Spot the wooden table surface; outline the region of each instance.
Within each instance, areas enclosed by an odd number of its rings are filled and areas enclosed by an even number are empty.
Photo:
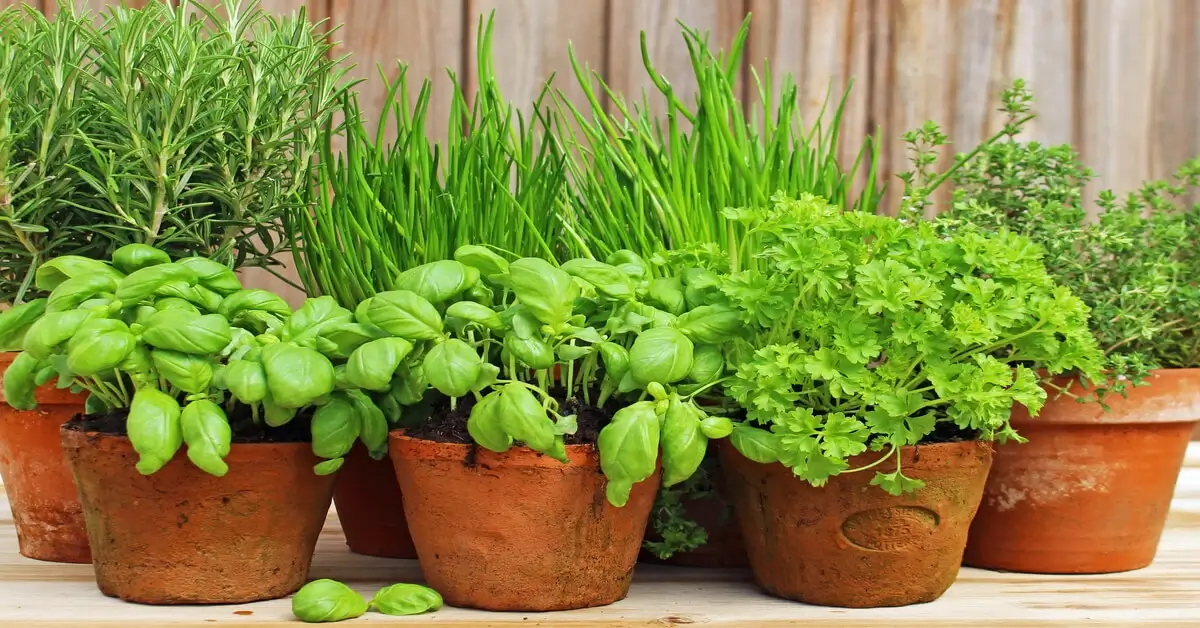
[[[525,626],[571,628],[689,626],[755,628],[794,626],[998,626],[1149,625],[1200,626],[1200,445],[1191,446],[1156,563],[1138,572],[1100,576],[1052,576],[1008,574],[965,568],[947,594],[937,602],[900,608],[853,610],[809,606],[771,598],[759,592],[744,571],[639,566],[629,598],[608,607],[548,614],[488,613],[447,608],[430,615],[397,619],[372,612],[345,625],[447,626],[479,628]],[[20,556],[6,501],[0,508],[0,625],[33,628],[96,626],[146,627],[271,626],[296,626],[288,599],[237,606],[152,607],[125,603],[102,596],[94,585],[91,565],[64,565],[30,560]],[[317,548],[311,577],[343,580],[367,596],[388,583],[420,580],[417,562],[369,558],[347,552],[335,516],[332,512]]]

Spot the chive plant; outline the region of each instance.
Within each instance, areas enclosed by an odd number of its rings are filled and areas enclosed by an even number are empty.
[[[571,148],[572,199],[565,206],[567,232],[577,248],[603,258],[618,249],[629,249],[647,257],[663,252],[717,247],[716,254],[738,248],[720,211],[728,207],[765,206],[776,191],[794,195],[810,193],[827,198],[844,208],[875,213],[883,189],[878,180],[879,151],[876,139],[868,136],[849,168],[838,162],[839,131],[848,89],[824,123],[830,98],[811,127],[801,121],[798,88],[789,75],[782,78],[777,91],[768,65],[761,74],[751,69],[757,100],[744,108],[736,84],[751,20],[747,15],[727,54],[711,50],[707,35],[681,24],[697,86],[694,105],[687,106],[650,60],[644,31],[641,38],[642,61],[656,88],[667,100],[665,115],[654,115],[644,95],[641,104],[631,104],[607,85],[597,73],[582,69],[572,50],[569,58],[588,103],[579,108],[558,94],[556,101],[561,113],[558,130]],[[860,193],[854,193],[855,182],[862,170],[866,180]],[[616,111],[607,114],[600,96],[606,95]]]
[[[554,112],[548,105],[549,81],[534,102],[529,119],[502,97],[491,58],[492,18],[478,30],[477,90],[470,103],[459,80],[450,72],[454,90],[445,145],[429,140],[431,82],[425,79],[412,100],[406,67],[401,65],[397,81],[387,84],[386,110],[373,131],[368,129],[354,94],[343,95],[345,152],[335,155],[332,146],[341,129],[328,126],[307,209],[291,213],[295,262],[309,295],[328,294],[349,308],[379,292],[393,289],[399,273],[427,262],[449,259],[457,248],[466,244],[483,244],[512,257],[534,256],[555,260],[563,255],[559,207],[566,190],[567,160],[556,138],[551,135]],[[384,136],[390,118],[396,137],[388,143]]]

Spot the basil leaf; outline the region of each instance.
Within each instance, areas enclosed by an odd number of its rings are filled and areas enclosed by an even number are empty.
[[[498,313],[490,307],[471,301],[460,301],[450,305],[446,311],[446,319],[456,318],[468,322],[477,324],[486,329],[497,331],[503,328],[503,324]]]
[[[659,450],[660,422],[655,409],[655,402],[641,400],[614,413],[612,421],[601,430],[597,442],[602,469],[608,481],[606,487],[607,499],[613,506],[622,507],[627,503],[633,485],[647,479],[654,474]]]
[[[40,298],[16,305],[3,312],[0,312],[0,351],[13,351],[21,349],[25,334],[32,325],[45,314],[48,299]]]
[[[554,432],[554,424],[548,417],[545,409],[530,390],[525,385],[518,383],[509,383],[502,388],[498,411],[504,431],[514,439],[523,443],[532,450],[549,455],[555,448],[556,436]]]
[[[224,411],[215,403],[209,400],[196,400],[188,404],[183,410],[180,417],[181,432],[183,441],[187,446],[187,457],[200,469],[214,476],[223,477],[228,471],[228,466],[224,459],[230,452],[232,432]]]
[[[359,438],[367,449],[370,456],[377,460],[382,460],[387,454],[387,443],[389,426],[383,412],[369,396],[358,390],[350,390],[342,393],[351,404],[358,426]]]
[[[301,408],[309,405],[333,391],[334,385],[334,376],[333,367],[329,360],[313,349],[298,346],[288,342],[277,342],[263,348],[261,360],[267,380],[268,391],[273,402],[281,408]]]
[[[242,289],[225,296],[217,312],[231,319],[238,313],[245,310],[263,311],[282,317],[288,317],[292,315],[291,308],[283,298],[267,290],[255,289]]]
[[[45,306],[47,312],[65,311],[74,309],[84,302],[100,294],[113,293],[116,289],[117,281],[109,275],[83,275],[68,279],[59,284],[50,294]]]
[[[485,277],[509,273],[509,264],[505,259],[486,247],[474,245],[464,245],[455,250],[453,256],[456,261],[475,268]]]
[[[768,464],[780,461],[776,444],[777,436],[765,430],[737,423],[729,436],[730,442],[743,456],[752,461],[762,464]]]
[[[403,361],[413,349],[412,343],[401,338],[389,337],[370,341],[355,349],[346,364],[346,380],[353,385],[361,389],[380,391],[390,388],[393,375]]]
[[[387,333],[377,327],[351,322],[343,322],[336,325],[329,326],[322,330],[316,340],[315,348],[331,359],[346,359],[356,350],[370,341],[387,337]]]
[[[321,579],[307,583],[293,597],[291,603],[292,612],[299,619],[305,622],[336,622],[356,618],[364,614],[368,609],[368,603],[363,597],[342,583],[326,579]]]
[[[294,313],[289,318],[283,328],[280,339],[286,342],[290,342],[300,345],[306,345],[314,343],[317,336],[326,328],[353,320],[353,314],[348,310],[342,307],[329,295],[315,298],[310,298]]]
[[[738,313],[735,309],[722,305],[706,305],[698,307],[679,316],[674,326],[695,342],[710,344],[718,344],[726,341],[744,327]]]
[[[608,375],[617,381],[621,380],[628,371],[629,365],[629,355],[627,350],[620,345],[606,341],[598,345],[604,367]]]
[[[88,377],[112,371],[128,356],[137,343],[137,339],[127,330],[111,330],[88,333],[82,325],[80,331],[85,332],[78,334],[71,340],[67,358],[67,367],[74,375]],[[123,323],[114,320],[123,327]]]
[[[661,437],[663,477],[663,487],[669,487],[684,481],[693,475],[699,467],[707,452],[708,438],[703,432],[700,417],[701,413],[689,402],[684,402],[676,395],[672,395],[662,424]]]
[[[412,291],[433,304],[439,304],[452,299],[471,287],[479,280],[479,270],[470,269],[462,263],[452,260],[439,260],[412,268],[401,273],[395,282],[395,289]]]
[[[526,307],[533,316],[543,323],[555,327],[566,326],[572,315],[572,304],[578,293],[578,287],[566,272],[539,258],[521,258],[510,264],[510,276],[513,291],[520,303]]]
[[[138,243],[133,243],[122,246],[112,253],[112,265],[127,275],[143,268],[172,262],[169,255],[161,250],[149,245]]]
[[[484,396],[472,409],[467,424],[468,431],[475,443],[484,448],[499,453],[507,451],[513,445],[513,438],[506,432],[502,422],[500,413],[501,403],[501,391],[496,391]]]
[[[504,337],[503,346],[509,354],[526,367],[537,370],[548,369],[555,364],[554,353],[549,344],[536,337],[523,339],[514,334],[509,334]]]
[[[708,344],[695,346],[693,353],[693,364],[687,376],[687,380],[703,385],[717,381],[724,374],[725,358],[719,346]]]
[[[175,263],[191,270],[195,273],[199,285],[218,294],[223,296],[232,294],[242,290],[242,285],[233,270],[224,265],[205,257],[194,256],[176,260]]]
[[[602,262],[585,258],[577,258],[565,262],[562,266],[562,270],[570,275],[577,277],[591,284],[603,296],[616,300],[632,300],[635,295],[633,283],[629,276],[616,267]]]
[[[676,329],[668,327],[659,327],[647,330],[638,335],[629,352],[630,373],[636,383],[643,385],[656,382],[666,385],[679,381],[688,375],[693,363],[694,347],[692,341]]]
[[[708,438],[713,439],[720,439],[730,436],[734,428],[734,424],[728,417],[720,416],[707,416],[702,419],[701,424],[701,429]]]
[[[683,314],[686,308],[686,304],[682,282],[679,277],[668,277],[664,278],[657,278],[651,281],[648,296],[651,303],[676,316]]]
[[[636,280],[642,280],[649,279],[651,275],[649,266],[645,260],[632,251],[624,249],[613,252],[607,257],[605,262],[618,268],[628,276]]]
[[[449,339],[429,350],[423,362],[426,375],[430,384],[441,393],[450,397],[461,397],[470,392],[479,377],[480,369],[482,363],[475,349],[460,339]]]
[[[370,299],[362,315],[357,322],[373,325],[382,329],[388,333],[411,341],[430,340],[441,337],[443,325],[441,317],[431,303],[414,292],[402,290],[382,292]]]
[[[66,255],[57,257],[41,265],[35,273],[35,286],[40,290],[46,292],[52,291],[69,278],[80,276],[102,275],[110,277],[118,281],[125,276],[107,263],[89,258],[75,255]]]
[[[198,315],[190,311],[175,309],[167,309],[159,312],[149,319],[142,337],[143,341],[156,348],[200,355],[209,355],[219,353],[232,341],[233,335],[228,321],[219,314]]]
[[[201,393],[206,392],[212,382],[213,374],[213,366],[211,361],[206,357],[165,350],[152,350],[151,355],[153,363],[159,374],[174,386],[187,393]]]
[[[190,285],[194,285],[197,279],[194,271],[175,263],[168,263],[146,267],[129,274],[119,281],[116,288],[115,298],[127,305],[135,304],[149,297],[166,284],[173,282],[181,282]]]
[[[3,377],[3,401],[16,410],[33,410],[37,405],[35,394],[36,387],[35,382],[36,374],[40,370],[42,362],[27,352],[21,352],[13,360],[5,371]]]
[[[440,594],[428,587],[414,584],[394,584],[378,591],[368,605],[384,615],[400,616],[415,615],[438,610],[443,606],[443,600]]]
[[[312,443],[313,453],[320,458],[340,458],[348,453],[361,433],[355,406],[344,393],[337,393],[332,396],[329,402],[321,406],[314,412],[311,424]]]
[[[181,410],[176,400],[165,393],[152,388],[142,388],[136,392],[131,403],[126,424],[128,438],[139,457],[136,467],[142,475],[151,475],[170,462],[182,444],[182,436],[180,419]]]

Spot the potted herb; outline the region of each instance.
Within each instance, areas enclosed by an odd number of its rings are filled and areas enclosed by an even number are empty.
[[[286,596],[304,584],[313,549],[332,499],[333,473],[357,438],[377,450],[383,446],[388,428],[382,412],[363,391],[350,388],[335,391],[335,366],[316,346],[336,354],[327,338],[353,317],[327,297],[309,300],[293,314],[281,297],[267,291],[243,289],[232,270],[207,258],[193,257],[170,261],[163,252],[137,243],[118,249],[111,264],[69,255],[45,263],[38,272],[38,286],[50,292],[46,314],[31,325],[4,382],[5,395],[17,408],[35,408],[34,388],[52,379],[89,393],[86,412],[61,427],[61,442],[82,501],[98,584],[104,594],[142,603],[235,603]]]
[[[1049,277],[1032,242],[1005,231],[990,237],[967,227],[943,237],[928,223],[909,224],[890,217],[843,211],[811,195],[793,201],[780,196],[766,209],[728,209],[726,215],[742,246],[757,252],[750,265],[730,270],[720,287],[726,305],[738,312],[748,333],[733,340],[728,355],[733,378],[724,389],[747,413],[719,450],[756,581],[771,595],[817,604],[853,607],[905,605],[937,599],[956,579],[971,520],[980,501],[991,460],[991,441],[1020,439],[1009,423],[1010,406],[1017,401],[1036,413],[1047,396],[1038,385],[1037,368],[1058,374],[1072,369],[1095,375],[1102,357],[1087,327],[1088,307]]]
[[[345,371],[346,382],[393,398],[380,406],[401,414],[408,427],[391,432],[389,452],[404,499],[404,510],[425,578],[451,605],[494,610],[548,611],[609,604],[625,596],[660,477],[669,485],[686,480],[701,463],[708,438],[726,435],[732,424],[726,417],[705,415],[696,399],[720,379],[725,361],[717,344],[738,321],[721,308],[683,310],[682,286],[654,293],[673,304],[667,309],[651,292],[647,262],[625,251],[605,262],[576,258],[559,267],[535,257],[508,261],[488,248],[466,245],[455,252],[454,258],[411,268],[397,278],[397,289],[381,292],[361,303],[355,312],[358,325],[387,334],[364,344],[350,354]]]
[[[141,243],[166,251],[173,257],[202,254],[232,268],[267,265],[287,243],[277,219],[296,202],[314,151],[317,131],[329,119],[341,72],[328,57],[330,47],[319,28],[300,16],[276,21],[253,4],[229,1],[216,10],[188,2],[151,2],[141,9],[118,8],[98,19],[65,1],[52,19],[29,7],[0,12],[0,221],[0,302],[13,306],[0,334],[0,371],[13,361],[25,328],[45,310],[47,291],[35,280],[45,263],[65,254],[105,260],[126,243]],[[83,407],[83,395],[49,385],[37,389],[38,412],[21,412],[0,401],[0,469],[13,511],[22,553],[35,559],[89,562],[83,516],[69,472],[62,462],[58,427]]]
[[[1070,371],[1043,383],[1052,397],[1034,421],[1025,407],[1015,407],[1013,422],[1031,442],[999,447],[981,508],[972,529],[964,561],[974,566],[1038,573],[1106,573],[1141,568],[1153,561],[1188,442],[1200,417],[1200,306],[1196,208],[1181,207],[1179,199],[1200,180],[1200,160],[1181,168],[1176,182],[1152,181],[1122,200],[1107,192],[1100,194],[1098,221],[1087,218],[1081,191],[1092,176],[1069,145],[1051,147],[1015,139],[1032,97],[1021,83],[1004,95],[1004,109],[1010,118],[1005,141],[993,144],[954,176],[956,205],[939,220],[946,233],[967,225],[989,231],[1008,230],[1026,235],[1045,250],[1047,267],[1057,283],[1068,287],[1092,309],[1091,328],[1107,357],[1105,379],[1092,383]]]
[[[378,293],[396,289],[398,278],[407,271],[428,262],[449,260],[459,245],[482,242],[519,256],[530,255],[554,259],[563,249],[556,238],[561,226],[554,207],[565,190],[566,174],[563,151],[549,134],[548,117],[541,104],[549,85],[531,108],[538,114],[527,122],[502,95],[493,69],[491,36],[494,25],[491,18],[480,25],[475,96],[456,83],[452,96],[447,139],[440,145],[429,138],[431,81],[410,85],[406,67],[401,66],[398,79],[388,87],[385,112],[375,128],[365,125],[354,93],[345,93],[341,105],[346,121],[343,127],[328,126],[322,139],[324,150],[305,204],[290,213],[295,265],[309,295],[329,295],[349,310]],[[403,513],[402,498],[389,460],[373,460],[361,446],[349,453],[335,488],[335,503],[349,549],[360,554],[398,558],[416,558]],[[346,151],[338,155],[331,150],[336,141],[345,141]],[[387,124],[392,126],[395,140],[385,143]]]

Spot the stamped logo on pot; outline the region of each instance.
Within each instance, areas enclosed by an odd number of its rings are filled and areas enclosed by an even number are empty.
[[[939,525],[939,517],[933,510],[917,506],[895,506],[897,507],[878,508],[858,512],[848,517],[842,525],[842,533],[850,543],[864,549],[889,552],[903,550],[920,545],[923,540],[933,534]]]

